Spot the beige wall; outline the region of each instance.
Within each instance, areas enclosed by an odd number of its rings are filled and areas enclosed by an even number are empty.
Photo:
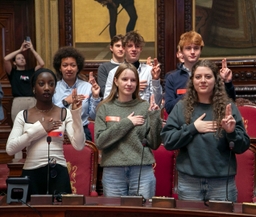
[[[99,34],[109,22],[109,16],[107,7],[102,7],[102,5],[97,2],[93,0],[74,0],[73,14],[75,22],[74,25],[74,37],[75,43],[88,42],[109,42],[110,40],[109,32],[108,27],[99,37]],[[155,4],[156,6],[156,0],[135,0],[135,5],[138,16],[137,22],[135,28],[144,38],[146,42],[155,41],[155,37],[156,23],[155,19],[156,15]],[[126,28],[129,18],[129,17],[124,9],[118,16],[117,25],[117,34],[125,34]],[[119,11],[121,8],[121,4],[118,9]]]
[[[58,0],[36,0],[35,3],[35,9],[36,37],[37,51],[45,62],[45,68],[48,68],[53,69],[52,62],[54,53],[58,50],[59,44],[59,40],[58,27],[59,29],[58,20]]]

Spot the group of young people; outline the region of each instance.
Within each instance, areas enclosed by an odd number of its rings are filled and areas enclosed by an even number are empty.
[[[180,150],[177,159],[178,181],[178,191],[179,199],[190,200],[226,200],[226,184],[228,168],[230,165],[229,180],[229,199],[236,202],[237,192],[235,183],[236,165],[235,154],[243,153],[249,148],[250,140],[245,130],[241,116],[233,101],[235,97],[234,88],[232,84],[232,73],[227,67],[225,59],[221,71],[215,64],[208,60],[198,60],[204,44],[200,35],[193,31],[183,34],[180,39],[178,52],[183,62],[176,71],[171,73],[166,77],[165,98],[165,107],[169,115],[164,127],[162,128],[160,105],[162,101],[162,88],[160,82],[160,66],[156,58],[152,63],[150,58],[143,64],[139,59],[145,42],[142,36],[134,30],[124,36],[118,35],[113,37],[110,48],[113,54],[110,62],[102,64],[98,70],[98,85],[93,76],[89,76],[89,83],[79,78],[79,74],[83,67],[84,58],[75,48],[69,47],[60,48],[54,56],[53,65],[58,76],[59,82],[54,72],[48,69],[41,68],[33,73],[31,80],[33,94],[36,100],[35,106],[20,111],[16,117],[12,131],[7,142],[6,150],[11,156],[26,147],[27,151],[26,162],[23,169],[23,175],[28,175],[34,184],[30,187],[30,194],[44,194],[46,190],[47,167],[48,163],[46,137],[57,132],[66,130],[72,144],[78,151],[83,148],[85,139],[90,138],[87,126],[89,117],[95,121],[95,131],[96,145],[102,152],[101,165],[103,169],[102,183],[104,196],[141,195],[145,198],[152,198],[155,194],[156,181],[152,165],[155,161],[152,151],[158,148],[162,142],[167,150]],[[51,157],[55,157],[58,168],[58,176],[50,180],[50,194],[55,191],[71,193],[66,164],[62,149],[63,137],[53,136],[51,148]],[[38,173],[44,174],[45,179],[38,179]],[[138,191],[138,179],[141,172],[139,192]]]

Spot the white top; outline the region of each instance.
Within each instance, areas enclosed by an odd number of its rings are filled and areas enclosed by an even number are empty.
[[[53,137],[49,146],[47,140],[47,133],[39,121],[35,122],[34,124],[25,122],[23,114],[23,110],[19,112],[15,120],[13,128],[9,136],[6,147],[6,151],[9,155],[13,155],[18,152],[23,150],[25,147],[27,150],[27,155],[25,163],[23,169],[35,169],[44,166],[48,164],[48,147],[49,149],[49,156],[56,159],[56,163],[66,167],[67,166],[63,151],[63,142],[64,138],[63,133],[65,129],[73,147],[77,150],[82,150],[85,145],[85,137],[82,124],[81,117],[81,108],[75,110],[71,110],[67,109],[67,113],[66,118],[63,122],[62,126],[57,131],[62,131],[62,136],[57,137]]]

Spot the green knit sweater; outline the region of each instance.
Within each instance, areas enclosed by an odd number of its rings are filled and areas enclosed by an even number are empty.
[[[151,149],[157,149],[161,143],[160,133],[162,128],[162,124],[160,116],[160,110],[148,111],[149,103],[141,100],[136,99],[131,101],[123,103],[117,100],[101,105],[98,110],[96,115],[95,126],[96,145],[102,152],[102,157],[101,166],[129,166],[140,165],[142,156],[143,146],[141,142],[146,136],[149,145],[144,149],[143,165],[149,165],[155,162]],[[134,126],[132,122],[127,118],[133,111],[135,115],[143,115],[145,119],[145,123],[141,126]],[[106,121],[106,116],[116,117],[120,117],[120,121]]]

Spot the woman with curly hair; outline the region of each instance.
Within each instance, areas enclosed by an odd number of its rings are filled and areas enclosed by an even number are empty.
[[[92,136],[88,127],[89,122],[88,118],[94,120],[96,113],[96,108],[101,99],[99,96],[100,89],[93,76],[90,73],[89,79],[89,83],[83,80],[79,73],[80,73],[84,66],[84,57],[79,51],[72,47],[61,47],[56,53],[53,61],[53,65],[57,73],[57,76],[60,80],[57,82],[56,91],[53,97],[54,104],[60,107],[64,107],[68,108],[72,101],[72,90],[77,89],[78,100],[82,100],[82,112],[81,116],[83,124],[84,132],[87,140],[92,140]]]
[[[223,82],[219,74],[218,68],[215,64],[208,60],[200,60],[192,67],[192,74],[188,83],[187,92],[183,100],[178,102],[170,114],[161,134],[164,145],[167,150],[179,150],[176,163],[178,172],[178,197],[182,200],[201,200],[205,201],[212,200],[229,200],[235,202],[237,198],[237,190],[235,182],[236,168],[236,158],[235,154],[240,154],[244,152],[249,148],[250,140],[245,130],[241,116],[235,104],[227,96]]]

